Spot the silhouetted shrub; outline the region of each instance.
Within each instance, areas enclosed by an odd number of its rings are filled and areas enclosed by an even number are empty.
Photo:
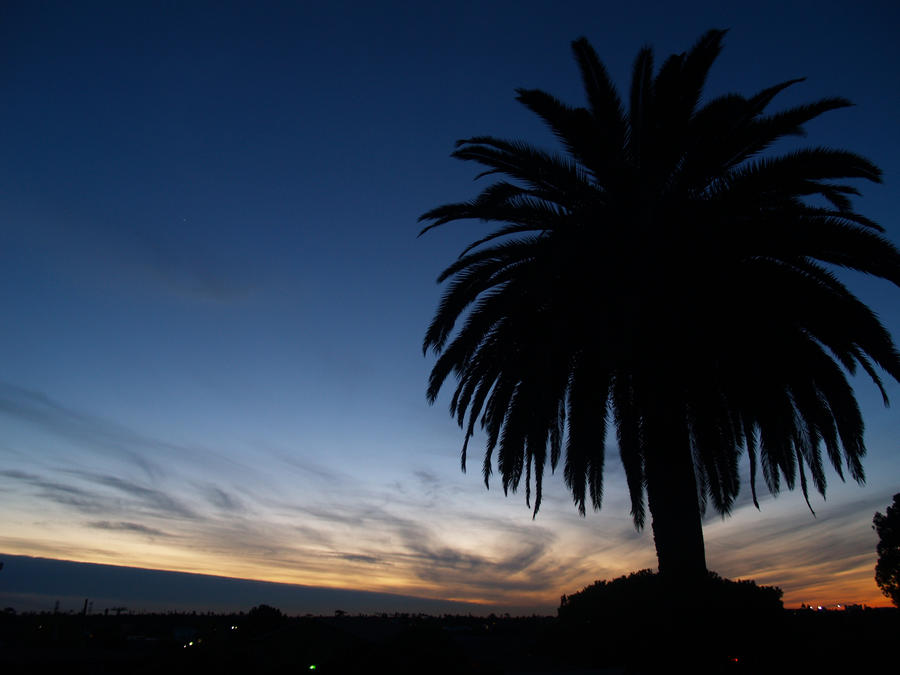
[[[264,604],[252,608],[247,614],[246,619],[242,622],[245,631],[252,635],[256,635],[268,632],[274,630],[282,624],[286,618],[282,612],[277,608]]]
[[[651,570],[642,570],[610,581],[599,580],[577,593],[562,596],[558,616],[563,619],[601,620],[606,617],[620,621],[625,616],[638,618],[654,612],[681,612],[687,610],[698,610],[709,613],[720,612],[760,613],[779,612],[783,609],[781,588],[761,586],[750,580],[735,581],[723,578],[711,571],[707,578],[696,584],[672,583]]]
[[[573,634],[592,634],[597,663],[621,662],[626,663],[639,662],[652,671],[654,664],[690,659],[688,665],[694,668],[710,667],[751,651],[753,642],[777,629],[784,617],[781,588],[761,586],[752,581],[731,581],[711,572],[695,583],[674,582],[650,570],[644,570],[612,580],[599,580],[575,594],[562,597],[557,615]]]

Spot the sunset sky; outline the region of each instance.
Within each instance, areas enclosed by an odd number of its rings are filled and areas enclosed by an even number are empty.
[[[707,28],[731,28],[707,86],[707,97],[732,91],[747,94],[792,77],[807,77],[773,104],[777,108],[837,94],[857,104],[808,124],[808,144],[843,147],[869,157],[884,170],[884,185],[862,184],[858,210],[884,225],[892,241],[900,243],[900,41],[900,5],[894,2],[681,3],[535,2],[40,2],[12,0],[0,6],[0,557],[3,553],[475,602],[491,608],[555,610],[560,596],[594,581],[657,565],[650,531],[635,533],[616,447],[609,446],[603,510],[579,517],[560,475],[546,481],[542,510],[533,521],[522,494],[504,496],[498,483],[485,490],[478,471],[459,472],[460,431],[447,412],[447,396],[428,406],[424,387],[434,357],[421,355],[423,333],[441,295],[435,277],[485,227],[479,222],[447,226],[418,239],[417,216],[436,205],[474,196],[476,170],[449,157],[455,139],[486,133],[555,147],[552,136],[514,98],[515,87],[542,88],[575,105],[584,102],[569,42],[584,34],[624,90],[637,49],[648,43],[663,57],[688,49]],[[813,517],[799,492],[763,493],[758,512],[745,489],[731,518],[706,515],[707,564],[720,575],[781,586],[786,604],[887,603],[873,581],[876,539],[870,520],[900,489],[900,418],[866,378],[854,381],[867,423],[867,485],[845,484],[830,470],[827,500],[812,495]],[[894,336],[900,337],[900,292],[887,282],[842,276],[877,311]],[[900,385],[887,381],[888,396],[900,406]]]

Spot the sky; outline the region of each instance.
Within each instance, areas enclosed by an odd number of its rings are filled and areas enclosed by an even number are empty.
[[[592,42],[619,87],[626,89],[632,60],[646,43],[662,58],[687,49],[709,28],[730,28],[705,94],[749,93],[793,77],[808,78],[775,100],[774,109],[837,94],[857,104],[809,123],[806,144],[846,148],[870,158],[884,170],[884,185],[865,185],[857,207],[900,241],[900,92],[899,6],[892,2],[680,3],[533,2],[192,2],[9,2],[0,12],[0,553],[460,601],[492,609],[554,612],[561,593],[657,564],[650,533],[633,530],[622,470],[611,440],[602,511],[579,517],[560,475],[546,481],[542,509],[534,520],[522,493],[505,497],[498,483],[485,490],[478,471],[460,473],[462,433],[447,413],[447,395],[429,407],[424,390],[434,356],[421,354],[423,334],[441,295],[436,277],[485,226],[477,222],[446,226],[419,238],[418,216],[432,207],[476,195],[475,168],[449,158],[455,140],[485,133],[556,148],[540,121],[513,100],[515,87],[541,88],[574,105],[584,101],[569,42],[583,34]],[[900,489],[900,420],[867,379],[854,381],[867,424],[867,484],[843,483],[829,471],[827,499],[811,495],[812,515],[799,492],[763,493],[758,512],[745,488],[731,517],[706,515],[707,565],[721,575],[781,586],[786,604],[887,603],[874,583],[875,543],[871,519]],[[842,278],[900,337],[900,295],[889,283],[845,274]],[[888,395],[900,403],[900,385],[888,381]]]

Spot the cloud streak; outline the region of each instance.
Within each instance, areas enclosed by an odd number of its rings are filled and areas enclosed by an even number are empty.
[[[145,510],[151,514],[166,517],[178,517],[190,519],[196,518],[197,514],[190,508],[174,497],[164,491],[144,486],[136,482],[110,475],[100,474],[85,471],[70,470],[66,472],[101,486],[109,487],[131,499],[141,510]]]
[[[150,478],[161,478],[165,472],[154,462],[149,461],[145,455],[183,453],[189,449],[180,446],[144,436],[126,427],[64,406],[42,393],[15,386],[7,383],[0,383],[0,414],[25,422],[65,440],[93,450],[99,450],[127,460],[139,468]]]
[[[85,524],[90,528],[113,531],[120,531],[139,534],[148,535],[152,537],[170,537],[171,535],[155,528],[150,527],[136,523],[124,521],[115,522],[105,521],[93,521]]]
[[[37,475],[19,471],[11,470],[7,471],[0,471],[0,475],[26,484],[36,489],[36,496],[85,513],[101,513],[107,511],[111,506],[108,501],[89,491],[63,483],[45,479]]]
[[[226,492],[218,486],[211,484],[207,484],[199,487],[209,503],[220,511],[233,512],[244,512],[248,509],[239,498]]]

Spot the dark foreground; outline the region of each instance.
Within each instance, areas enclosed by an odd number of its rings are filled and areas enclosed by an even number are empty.
[[[785,610],[779,619],[755,632],[751,642],[717,637],[688,625],[666,635],[636,635],[609,641],[609,632],[587,622],[575,624],[546,616],[529,618],[407,615],[308,617],[284,617],[276,610],[264,606],[236,615],[166,614],[121,615],[39,614],[0,614],[0,672],[117,673],[283,673],[292,672],[341,673],[481,673],[485,674],[702,672],[717,673],[873,672],[896,665],[896,641],[900,631],[900,611],[893,609],[819,612]],[[741,625],[738,617],[720,616],[717,621]]]

